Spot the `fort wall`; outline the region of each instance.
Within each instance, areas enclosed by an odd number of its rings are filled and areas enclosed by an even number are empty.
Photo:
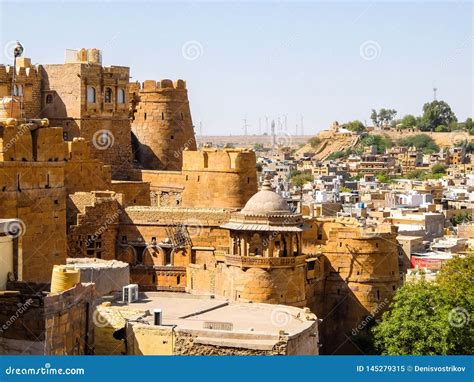
[[[143,167],[147,169],[164,170],[181,170],[183,161],[182,156],[184,150],[196,150],[196,145],[186,85],[184,80],[171,81],[166,79],[159,81],[147,80],[141,85],[137,83],[131,84],[130,89],[132,104],[133,115],[132,130],[138,142],[136,157]]]

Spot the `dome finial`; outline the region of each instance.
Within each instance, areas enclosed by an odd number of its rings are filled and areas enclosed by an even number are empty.
[[[267,175],[264,180],[262,184],[261,190],[272,191],[272,188],[269,176]]]

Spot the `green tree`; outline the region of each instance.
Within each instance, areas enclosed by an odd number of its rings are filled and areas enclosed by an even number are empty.
[[[413,128],[417,125],[417,121],[415,117],[412,115],[406,115],[401,119],[400,124],[401,124],[403,128]]]
[[[462,224],[468,223],[472,221],[472,214],[463,211],[458,214],[451,219],[452,224],[455,226]]]
[[[376,126],[380,126],[380,123],[378,119],[378,114],[376,110],[374,109],[372,109],[371,115],[370,117],[375,127]]]
[[[381,323],[373,328],[375,348],[385,355],[426,355],[447,354],[448,348],[446,338],[448,334],[447,315],[447,310],[438,308],[444,305],[438,285],[421,280],[421,282],[408,282],[397,291],[388,311],[383,314]]]
[[[441,355],[472,354],[474,350],[474,327],[470,316],[474,306],[474,289],[471,282],[474,277],[474,254],[469,254],[464,257],[457,257],[450,260],[443,266],[435,282],[420,281],[408,282],[398,289],[388,310],[383,314],[382,319],[372,330],[375,347],[383,355]]]
[[[437,127],[441,125],[448,126],[453,122],[457,122],[456,116],[447,103],[443,101],[434,100],[434,101],[424,104],[423,109],[423,114],[419,126],[420,130],[425,131],[434,131]]]
[[[313,175],[309,173],[300,173],[291,177],[291,182],[296,186],[301,187],[307,183],[312,182],[314,179]]]
[[[362,122],[361,122],[358,120],[353,120],[355,121],[351,121],[344,124],[343,127],[351,131],[353,131],[359,133],[363,132],[366,129]]]
[[[393,120],[397,113],[397,111],[393,109],[387,109],[381,108],[378,115],[378,119],[380,120],[381,124],[386,126],[389,125],[392,120]]]
[[[439,163],[436,164],[431,167],[431,172],[434,174],[445,174],[447,169],[447,166],[443,164]]]
[[[400,139],[397,144],[400,146],[404,146],[411,147],[413,146],[419,149],[422,149],[424,153],[428,154],[440,151],[439,150],[439,147],[429,135],[425,134],[419,134],[408,137]]]
[[[382,183],[389,183],[391,182],[391,178],[385,173],[384,174],[383,172],[376,175],[376,180]]]
[[[386,149],[392,147],[393,143],[391,139],[388,137],[383,136],[379,135],[368,135],[361,139],[360,144],[363,148],[364,147],[376,146],[378,154],[384,153]]]
[[[472,118],[468,117],[470,118],[467,118],[465,122],[465,127],[467,131],[468,129],[468,131],[472,129],[473,129],[474,125],[473,127],[473,122]]]

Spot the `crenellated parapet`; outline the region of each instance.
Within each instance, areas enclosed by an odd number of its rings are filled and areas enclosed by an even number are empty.
[[[142,83],[136,82],[130,84],[130,90],[133,92],[152,92],[159,91],[165,89],[186,90],[186,83],[184,80],[180,79],[173,81],[169,79],[163,79],[158,81],[152,80],[146,80]]]
[[[20,116],[22,118],[39,118],[41,109],[41,66],[37,65],[31,65],[31,60],[28,58],[17,58],[15,74],[15,89],[13,89],[14,96],[17,97]],[[7,65],[0,65],[0,100],[5,97],[11,97],[12,93],[13,66]]]
[[[185,150],[183,153],[183,171],[211,171],[232,172],[255,171],[256,161],[255,153],[251,150],[247,149],[225,149],[221,150],[213,149],[203,149],[205,150],[195,151]]]

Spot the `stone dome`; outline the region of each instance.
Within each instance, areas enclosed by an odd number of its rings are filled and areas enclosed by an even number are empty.
[[[251,197],[241,211],[242,214],[247,215],[269,215],[290,214],[292,213],[286,201],[278,194],[271,189],[270,182],[269,180],[265,180],[261,189],[261,190]]]

